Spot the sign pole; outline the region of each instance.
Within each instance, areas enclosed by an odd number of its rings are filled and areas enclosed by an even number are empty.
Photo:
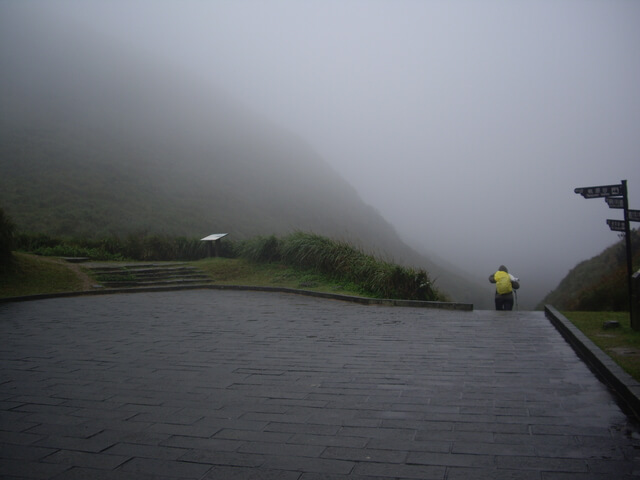
[[[625,231],[626,254],[627,266],[628,292],[629,309],[631,324],[631,328],[636,331],[640,330],[640,325],[637,325],[637,320],[634,314],[633,289],[633,283],[632,278],[633,274],[632,259],[631,235],[630,226],[629,211],[627,189],[627,180],[621,180],[623,197],[624,206],[623,204]]]
[[[634,301],[633,275],[631,237],[630,221],[640,221],[640,210],[629,210],[627,188],[627,180],[622,180],[620,185],[606,185],[587,187],[581,187],[574,189],[574,193],[582,195],[585,199],[594,198],[604,198],[609,207],[615,209],[623,209],[624,213],[624,220],[619,220],[607,219],[607,223],[612,231],[624,232],[625,236],[627,269],[628,289],[628,301],[631,327],[633,330],[640,331],[640,318],[635,318],[640,316],[635,314],[640,312],[635,312],[637,306]]]

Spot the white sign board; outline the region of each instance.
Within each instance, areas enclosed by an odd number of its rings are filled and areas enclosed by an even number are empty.
[[[229,234],[225,233],[220,233],[218,234],[213,234],[208,236],[201,239],[201,241],[215,241]]]

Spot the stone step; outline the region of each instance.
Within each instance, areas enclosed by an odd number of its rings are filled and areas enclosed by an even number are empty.
[[[137,281],[133,280],[129,281],[125,280],[121,281],[106,281],[101,283],[102,286],[109,288],[138,287],[149,286],[161,286],[184,285],[201,284],[208,283],[209,279],[194,278],[190,279],[186,278],[182,279],[177,278],[173,279],[149,281]]]
[[[208,283],[210,278],[195,267],[182,263],[161,264],[134,264],[112,265],[94,265],[88,266],[88,270],[92,273],[103,287],[112,288],[183,285]]]
[[[89,262],[86,266],[87,268],[99,270],[106,269],[140,268],[156,268],[180,266],[190,266],[184,262],[167,262],[155,263],[151,262],[149,263],[135,262],[131,263],[123,262],[101,262],[98,261],[94,262]]]
[[[94,272],[98,277],[121,277],[125,278],[129,277],[144,278],[153,278],[173,276],[198,275],[207,276],[195,268],[184,268],[180,269],[134,270],[130,269],[124,270],[118,270]]]
[[[187,265],[169,266],[159,265],[161,266],[138,266],[134,267],[130,266],[115,266],[93,267],[88,268],[95,273],[124,273],[129,272],[133,273],[158,272],[191,271],[198,270],[195,268]]]
[[[191,274],[189,275],[170,275],[148,276],[124,276],[120,277],[116,276],[98,276],[97,279],[103,282],[121,283],[124,282],[147,282],[168,281],[173,280],[177,281],[184,280],[194,280],[205,281],[209,280],[209,276],[202,274]]]

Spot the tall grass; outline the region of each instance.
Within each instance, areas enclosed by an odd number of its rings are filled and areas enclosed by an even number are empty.
[[[196,260],[204,258],[208,255],[208,245],[198,239],[181,237],[173,237],[158,235],[132,234],[127,237],[116,249],[122,252],[123,255],[128,258],[145,261],[152,260],[163,260],[167,261],[176,260]]]
[[[378,259],[371,255],[366,254],[347,243],[330,239],[316,234],[298,232],[280,239],[273,237],[259,237],[243,243],[239,250],[239,255],[254,261],[268,262],[276,261],[310,270],[326,276],[330,279],[354,284],[366,292],[380,298],[389,298],[438,301],[443,298],[433,286],[428,276],[427,272],[397,265]]]
[[[188,261],[197,260],[208,256],[208,245],[196,238],[174,237],[154,234],[138,233],[131,234],[124,238],[114,236],[102,239],[95,239],[73,238],[63,239],[50,237],[42,234],[22,234],[17,236],[17,249],[24,251],[46,256],[89,257],[93,260],[109,260],[116,261],[127,260],[150,261]],[[233,246],[223,241],[221,245],[221,256],[233,256]]]
[[[237,252],[239,256],[255,262],[275,262],[281,260],[280,246],[280,241],[273,235],[269,236],[260,236],[249,239],[239,243],[237,247]]]

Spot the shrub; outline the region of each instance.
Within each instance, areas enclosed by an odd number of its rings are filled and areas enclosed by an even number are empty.
[[[345,242],[336,241],[319,235],[297,232],[279,240],[274,237],[259,237],[243,243],[240,255],[251,260],[267,262],[279,260],[286,264],[308,269],[337,281],[355,284],[365,292],[381,298],[395,298],[421,300],[436,300],[440,298],[438,292],[433,288],[426,272],[422,270],[415,270],[386,262],[364,253]]]
[[[239,256],[243,257],[255,262],[263,262],[267,263],[281,260],[280,243],[274,235],[268,237],[260,236],[244,241],[239,245],[238,250]]]
[[[0,271],[8,270],[12,263],[13,257],[12,253],[14,246],[15,225],[9,216],[0,207]]]
[[[99,248],[92,248],[71,244],[60,244],[53,247],[41,247],[34,250],[32,252],[39,255],[48,256],[73,257],[87,257],[94,260],[109,261],[121,261],[125,259],[119,253],[111,253]]]
[[[84,238],[66,239],[54,238],[41,234],[20,234],[18,244],[20,250],[48,256],[79,256],[88,257],[94,260],[130,260],[153,261],[193,260],[204,258],[208,255],[207,245],[199,240],[182,237],[171,237],[162,235],[142,233],[129,234],[124,240],[114,236],[101,239],[88,239]],[[221,251],[230,254],[233,249],[225,241],[221,246]]]
[[[54,238],[42,233],[37,234],[25,233],[19,233],[16,237],[16,249],[21,251],[32,252],[42,247],[53,247],[62,243],[63,243],[63,240]]]

